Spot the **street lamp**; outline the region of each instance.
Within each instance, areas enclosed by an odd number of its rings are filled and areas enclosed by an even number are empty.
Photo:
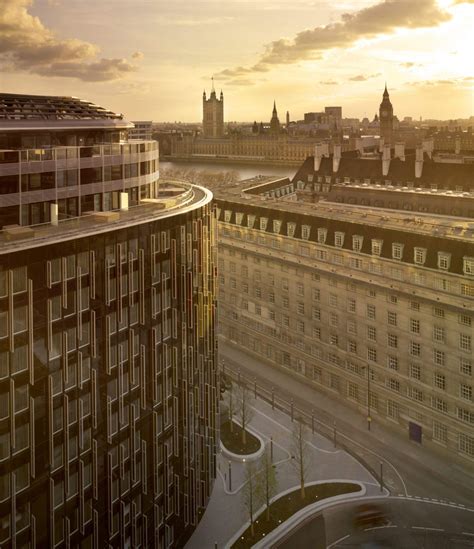
[[[363,369],[367,371],[367,425],[369,432],[371,429],[371,420],[372,422],[371,413],[371,400],[370,383],[370,379],[371,375],[370,366],[367,364],[366,366],[362,366]]]

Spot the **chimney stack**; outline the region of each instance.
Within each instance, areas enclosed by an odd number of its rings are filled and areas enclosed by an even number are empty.
[[[316,144],[315,150],[314,165],[314,170],[318,172],[321,164],[321,161],[324,156],[329,157],[329,145],[326,141],[326,143],[320,143]]]
[[[341,158],[341,144],[334,144],[333,149],[333,173],[337,173],[338,172]]]
[[[423,141],[422,145],[424,153],[425,151],[431,160],[432,157],[432,155],[434,148],[434,142],[433,138],[431,138]]]
[[[389,142],[388,144],[384,144],[383,150],[382,163],[382,170],[383,176],[387,176],[389,171],[390,164],[391,158],[391,148]]]
[[[423,165],[424,152],[422,147],[418,146],[416,149],[415,173],[415,177],[419,179],[422,175]]]
[[[403,142],[399,142],[395,143],[395,158],[399,158],[400,160],[405,161],[405,143]]]

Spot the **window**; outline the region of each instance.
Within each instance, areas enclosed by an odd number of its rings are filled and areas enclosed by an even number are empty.
[[[336,231],[335,234],[335,246],[338,247],[342,247],[344,243],[344,238],[345,234],[344,232]],[[473,275],[474,273],[474,262],[473,264]]]
[[[420,321],[417,319],[410,319],[410,332],[412,333],[419,334],[420,332]]]
[[[282,315],[282,322],[283,326],[288,327],[289,327],[290,323],[289,322],[289,317],[286,315]]]
[[[311,228],[309,225],[302,225],[301,232],[301,238],[305,240],[308,240],[310,236],[310,232]]]
[[[460,357],[459,362],[460,373],[467,375],[472,375],[472,365],[470,360],[463,357]]]
[[[461,399],[462,398],[470,401],[472,400],[473,392],[472,386],[462,383],[461,382],[459,391]]]
[[[438,252],[438,256],[437,263],[438,268],[442,270],[449,270],[450,266],[451,259],[451,255],[450,253],[442,252]]]
[[[426,255],[427,251],[426,248],[415,247],[414,250],[414,263],[421,265],[425,265],[424,264],[426,260]]]
[[[397,335],[393,334],[388,334],[387,341],[388,339],[388,346],[393,348],[397,348],[398,346],[398,339]]]
[[[433,339],[436,341],[443,342],[444,344],[445,338],[445,331],[443,327],[434,325],[433,328]]]
[[[332,307],[337,307],[338,305],[338,300],[337,295],[333,294],[330,294],[329,297],[329,305]]]
[[[474,424],[474,412],[468,410],[463,408],[457,408],[457,411],[456,409],[458,419],[466,423],[473,424]]]
[[[392,258],[396,260],[401,260],[403,256],[403,254],[404,244],[400,243],[393,243],[392,246]]]
[[[257,304],[255,306],[255,314],[259,316],[261,316],[261,306]]]
[[[249,293],[249,287],[247,283],[242,283],[242,289],[243,293]],[[232,284],[232,278],[231,281],[231,287],[234,288],[235,288],[235,285]]]
[[[338,325],[338,316],[336,313],[332,312],[331,312],[329,316],[330,318],[330,325],[333,327],[337,327]]]
[[[336,334],[330,334],[329,343],[336,346],[338,345],[338,335]]]
[[[255,295],[257,298],[261,298],[262,296],[262,292],[260,287],[256,287],[255,290]]]
[[[286,308],[289,308],[289,298],[287,297],[283,297],[282,300],[282,306]]]
[[[458,320],[459,324],[470,327],[472,323],[471,317],[467,315],[463,314],[459,314],[461,315],[458,315]]]
[[[367,356],[368,360],[375,362],[377,361],[377,353],[376,349],[369,347],[367,350]]]
[[[305,325],[303,321],[299,320],[297,322],[297,331],[304,334],[305,330]]]
[[[348,312],[355,313],[356,311],[356,300],[352,298],[348,298],[347,301],[347,308]]]
[[[335,390],[338,391],[339,391],[340,387],[340,379],[338,375],[334,374],[330,374],[330,388]]]
[[[376,316],[376,307],[373,305],[367,305],[367,318],[373,320],[375,320]]]
[[[395,326],[397,326],[397,314],[396,312],[388,311],[387,314],[387,319],[388,325]]]
[[[325,244],[327,236],[327,229],[325,228],[318,228],[317,233],[317,237],[318,243],[323,244]]]
[[[409,376],[414,379],[419,380],[417,381],[421,380],[421,366],[418,364],[413,364],[413,363],[409,365]]]
[[[348,382],[347,389],[348,393],[348,397],[354,400],[358,401],[359,399],[359,392],[357,384],[356,384],[352,382]]]
[[[474,257],[466,257],[466,255],[463,259],[463,268],[464,274],[470,276],[474,276]]]
[[[397,420],[398,420],[400,412],[399,406],[398,403],[388,399],[387,402],[387,416],[392,419]]]
[[[423,392],[419,389],[415,387],[409,387],[407,391],[408,396],[413,399],[417,401],[422,402],[423,400]]]
[[[377,337],[376,336],[376,328],[372,326],[368,326],[367,329],[367,339],[372,341],[376,341]]]
[[[363,242],[363,236],[357,235],[353,235],[352,240],[352,245],[353,251],[358,252],[360,252],[362,248]]]
[[[459,334],[459,346],[461,350],[466,351],[471,351],[471,346],[472,348],[471,341],[472,339],[470,335],[463,334]]]
[[[313,327],[312,330],[312,337],[316,339],[321,339],[321,328],[317,327]]]
[[[297,286],[297,294],[300,296],[304,296],[304,285],[300,283],[298,283]]]
[[[471,284],[461,283],[461,295],[464,295],[470,297],[474,297],[474,284]]]
[[[304,303],[300,302],[298,302],[297,305],[297,310],[298,314],[299,314],[303,315],[305,311],[304,307]]]
[[[382,250],[383,240],[376,239],[372,239],[371,243],[371,247],[372,255],[380,256]]]
[[[398,371],[398,358],[395,356],[390,356],[390,354],[387,358],[387,366],[391,369],[397,371]]]
[[[292,237],[294,237],[295,232],[296,228],[296,223],[294,222],[287,222],[287,236]]]
[[[348,351],[354,354],[357,354],[357,345],[356,341],[350,340],[348,342]]]
[[[412,310],[419,311],[420,309],[420,303],[415,301],[411,301],[410,303],[410,307]]]
[[[444,374],[439,373],[435,373],[434,376],[434,386],[439,389],[444,390],[446,390],[446,378]]]
[[[437,421],[433,421],[433,440],[440,442],[444,444],[447,444],[448,440],[448,430],[446,425],[441,423]]]
[[[433,360],[436,365],[443,366],[445,365],[445,352],[438,349],[434,349],[433,352]]]
[[[441,412],[446,413],[448,412],[448,406],[446,402],[442,399],[438,397],[432,397],[431,403],[433,408]]]
[[[410,343],[409,351],[412,356],[417,356],[417,357],[421,356],[421,346],[419,343],[412,341]]]
[[[396,304],[398,303],[398,299],[396,295],[390,294],[387,298],[389,303]]]
[[[435,316],[440,318],[444,318],[445,317],[445,313],[444,309],[438,307],[434,307],[433,310],[434,317]]]
[[[316,321],[320,321],[321,319],[321,313],[320,309],[316,308],[313,307],[312,312],[312,319]]]
[[[357,335],[357,327],[356,322],[352,320],[348,320],[347,323],[347,333],[354,335]]]
[[[270,292],[269,295],[269,301],[270,303],[274,303],[275,301],[275,294],[272,292]]]
[[[474,437],[468,435],[464,433],[460,433],[459,436],[459,440],[458,445],[459,451],[466,454],[470,456],[474,456]]]
[[[400,390],[400,383],[398,380],[391,378],[390,377],[387,381],[387,387],[391,390],[397,392],[401,391]]]

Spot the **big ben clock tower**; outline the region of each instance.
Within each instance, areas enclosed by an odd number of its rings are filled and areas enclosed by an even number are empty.
[[[387,86],[385,84],[385,89],[383,95],[383,99],[380,105],[379,111],[380,129],[380,136],[384,139],[384,143],[388,143],[392,144],[393,138],[393,107],[391,103],[389,98],[389,94],[387,90]]]

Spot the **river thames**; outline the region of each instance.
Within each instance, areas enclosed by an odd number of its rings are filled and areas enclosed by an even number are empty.
[[[272,175],[293,178],[298,168],[297,166],[273,166],[259,163],[249,164],[207,162],[180,162],[160,161],[160,168],[164,170],[169,169],[194,169],[198,171],[214,172],[231,171],[237,171],[239,180],[248,179],[257,175]]]

